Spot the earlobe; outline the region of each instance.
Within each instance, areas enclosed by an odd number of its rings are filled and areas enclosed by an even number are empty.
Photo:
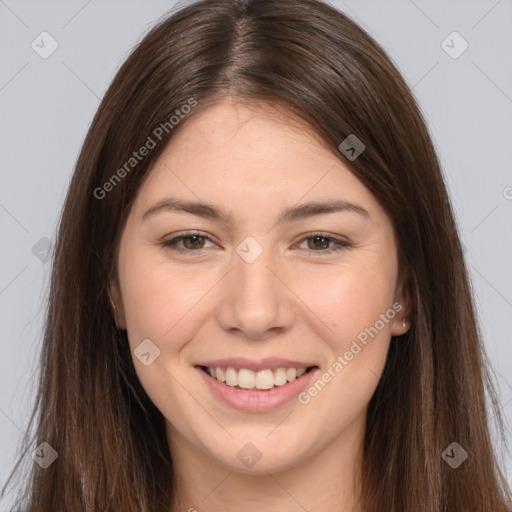
[[[405,303],[403,299],[397,298],[399,299],[395,299],[394,304],[399,304],[403,306],[398,312],[398,308],[392,323],[392,329],[391,334],[394,336],[400,336],[408,332],[411,325],[410,317],[408,314],[409,309]]]
[[[401,305],[398,307],[393,306],[396,312],[392,325],[392,336],[400,336],[408,332],[411,326],[412,311],[410,282],[408,276],[402,277],[398,281],[393,304]]]
[[[126,324],[123,306],[121,296],[118,285],[112,281],[108,289],[108,295],[110,303],[112,310],[112,314],[117,327],[120,329],[126,330]]]

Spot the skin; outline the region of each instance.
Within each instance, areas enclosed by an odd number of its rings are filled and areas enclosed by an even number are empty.
[[[291,511],[359,510],[356,501],[357,472],[368,406],[384,367],[391,336],[406,333],[407,303],[399,273],[396,240],[391,221],[370,192],[307,126],[300,126],[274,108],[236,103],[230,97],[190,117],[175,135],[138,192],[120,240],[117,283],[111,285],[118,326],[127,330],[132,353],[144,339],[151,339],[161,353],[148,367],[133,355],[134,366],[146,392],[166,419],[168,441],[180,492],[171,504],[170,511],[202,510]],[[366,327],[371,326],[398,301],[403,307],[307,405],[294,399],[275,410],[263,413],[243,412],[221,402],[210,391],[194,366],[200,361],[237,356],[258,359],[272,356],[310,362],[326,372]],[[327,213],[280,225],[276,222],[283,209],[307,202],[341,198],[355,203],[369,212],[369,219],[352,212]],[[208,202],[231,213],[230,223],[164,209],[141,220],[148,209],[170,196],[184,200]],[[236,253],[237,246],[250,235],[263,247],[263,253],[250,265]],[[186,240],[177,244],[190,252],[181,255],[161,243],[188,230],[197,230],[213,239]],[[244,467],[236,454],[247,442],[252,442],[263,456],[252,468]],[[321,254],[321,250],[335,246],[333,242],[305,238],[316,230],[351,244],[337,252]]]

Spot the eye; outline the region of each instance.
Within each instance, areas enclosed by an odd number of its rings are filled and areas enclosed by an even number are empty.
[[[329,236],[324,233],[312,233],[302,239],[302,243],[306,242],[308,246],[307,250],[308,254],[326,254],[340,251],[351,246],[348,242]],[[330,243],[334,244],[333,246],[327,247]]]
[[[179,253],[195,253],[199,254],[205,249],[204,245],[206,241],[214,242],[209,236],[198,232],[188,232],[164,241],[161,245],[166,248]],[[323,233],[312,233],[301,239],[302,243],[306,242],[308,246],[307,250],[308,254],[326,254],[340,251],[351,246],[348,242],[336,238]],[[326,247],[332,244],[334,244],[330,247]],[[181,242],[184,246],[180,246]]]
[[[212,241],[212,239],[206,235],[198,232],[188,232],[173,238],[166,240],[162,243],[162,246],[171,250],[181,253],[189,253],[194,252],[198,253],[203,250],[204,242],[207,240]],[[184,248],[179,246],[182,241],[185,247]]]

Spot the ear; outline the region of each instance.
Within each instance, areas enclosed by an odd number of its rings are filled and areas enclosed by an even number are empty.
[[[400,272],[395,291],[393,303],[393,309],[396,313],[392,322],[392,336],[400,336],[406,333],[410,329],[411,325],[413,312],[412,295],[412,290],[409,272]]]
[[[125,314],[120,291],[119,286],[115,279],[112,279],[109,285],[108,292],[109,297],[112,308],[112,313],[116,324],[119,329],[126,330],[126,321]]]

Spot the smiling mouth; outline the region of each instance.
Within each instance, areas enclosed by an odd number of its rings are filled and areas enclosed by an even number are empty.
[[[242,368],[238,369],[231,367],[224,368],[220,367],[197,366],[204,372],[214,379],[232,388],[249,391],[266,391],[278,387],[283,386],[300,378],[314,369],[319,367],[315,366],[294,368],[279,367],[274,369],[264,369],[257,371]]]

